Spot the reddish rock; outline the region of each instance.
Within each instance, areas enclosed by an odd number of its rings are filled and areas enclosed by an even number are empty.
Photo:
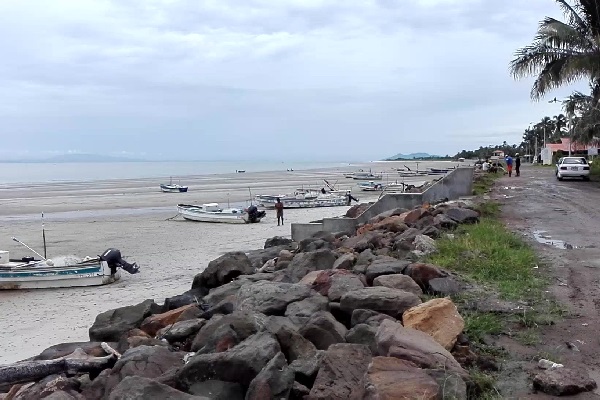
[[[425,208],[417,208],[410,211],[404,213],[399,216],[402,220],[402,222],[408,225],[414,224],[415,223],[420,219],[426,215],[430,214],[428,210]]]
[[[408,276],[409,276],[425,291],[429,291],[429,281],[438,278],[443,278],[449,275],[436,266],[431,264],[419,263],[414,263],[407,266],[403,273]]]
[[[343,269],[333,270],[314,271],[305,276],[300,282],[310,287],[317,292],[326,297],[332,285],[334,276],[354,276],[350,271]]]
[[[439,386],[436,381],[423,370],[411,362],[390,357],[374,357],[368,369],[367,380],[367,392],[364,400],[374,400],[384,399],[388,400],[415,399],[419,399],[434,400],[438,398]]]
[[[382,231],[398,233],[405,231],[408,228],[405,222],[405,217],[400,215],[384,218],[378,222],[372,223],[367,223],[357,230],[357,234],[362,234],[366,232],[379,230]]]
[[[190,304],[185,306],[160,314],[151,315],[144,320],[141,325],[141,330],[147,333],[151,336],[155,336],[158,331],[168,325],[170,325],[184,319],[179,319],[185,312],[189,311],[198,310],[198,307],[194,304]],[[197,316],[192,316],[192,318],[196,318]]]

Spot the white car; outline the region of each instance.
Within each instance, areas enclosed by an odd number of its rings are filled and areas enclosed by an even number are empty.
[[[556,175],[557,179],[561,181],[565,178],[581,178],[586,181],[590,179],[589,175],[590,173],[590,166],[586,158],[582,157],[564,157],[559,159],[556,165]]]

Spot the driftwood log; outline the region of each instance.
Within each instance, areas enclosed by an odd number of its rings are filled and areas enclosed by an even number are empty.
[[[28,361],[18,362],[10,365],[0,366],[0,387],[6,387],[14,384],[35,381],[42,379],[50,375],[64,373],[70,375],[75,375],[81,373],[89,373],[96,374],[107,368],[111,368],[118,358],[118,353],[111,348],[115,352],[103,357],[95,357],[87,354],[79,348],[69,355],[52,360]]]

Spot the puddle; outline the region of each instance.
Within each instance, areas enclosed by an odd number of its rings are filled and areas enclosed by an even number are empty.
[[[552,239],[553,238],[544,231],[539,230],[532,233],[537,242],[554,247],[560,249],[574,249],[579,248],[568,243],[562,240]]]

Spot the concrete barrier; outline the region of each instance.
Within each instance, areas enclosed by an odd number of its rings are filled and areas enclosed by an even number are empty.
[[[320,231],[333,232],[343,232],[354,233],[359,225],[366,222],[381,213],[398,208],[411,209],[427,202],[436,202],[445,199],[453,200],[463,196],[468,196],[472,194],[474,168],[468,167],[461,167],[452,171],[421,193],[410,193],[386,194],[356,218],[341,217],[337,218],[326,218],[319,222],[311,223],[291,223],[291,235],[293,240],[298,241],[308,238]]]

